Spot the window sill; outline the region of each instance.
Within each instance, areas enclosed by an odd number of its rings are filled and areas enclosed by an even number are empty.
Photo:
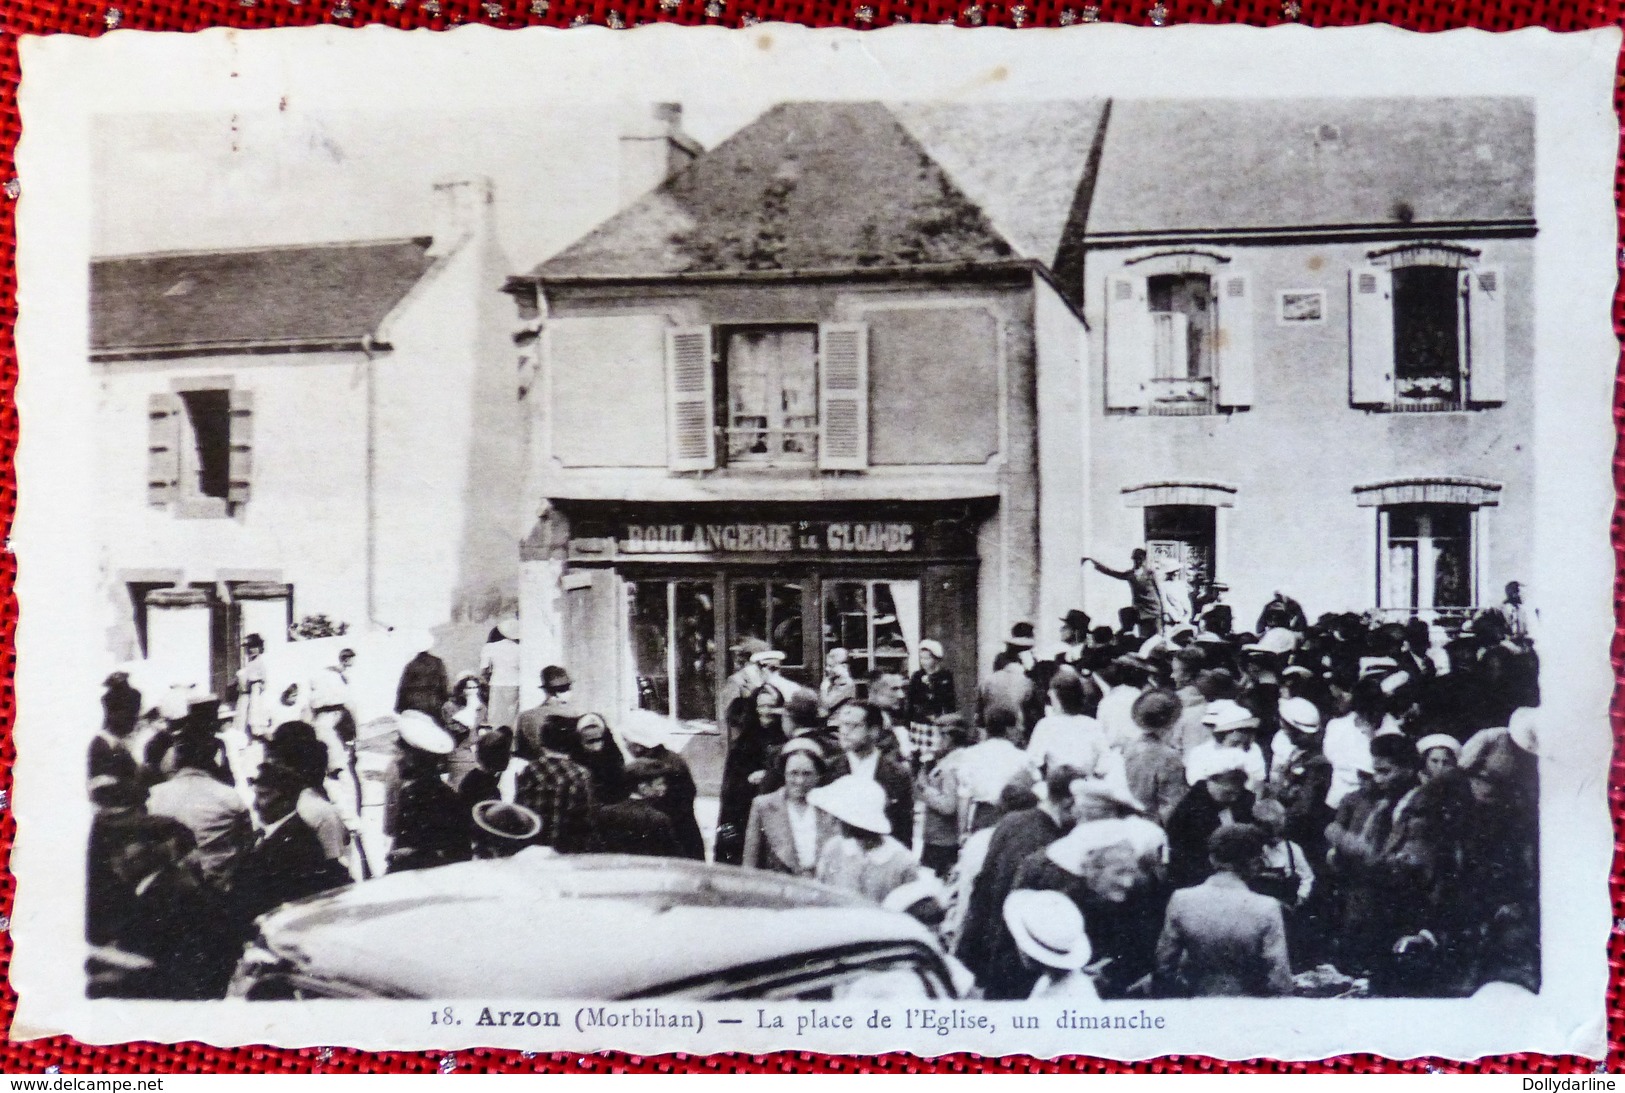
[[[174,504],[174,515],[179,519],[230,519],[234,514],[232,505],[223,499],[209,498],[181,499]]]

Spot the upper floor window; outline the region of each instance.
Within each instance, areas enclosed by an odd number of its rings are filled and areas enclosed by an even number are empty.
[[[1476,265],[1477,251],[1429,244],[1372,253],[1370,267],[1351,270],[1351,402],[1368,409],[1396,411],[1459,410],[1505,402],[1505,365],[1504,272]]]
[[[726,380],[726,457],[728,464],[803,465],[815,462],[818,444],[818,349],[816,328],[756,328],[727,330],[724,335],[723,370]]]
[[[1108,277],[1106,286],[1105,379],[1107,409],[1155,415],[1187,415],[1248,408],[1253,400],[1252,330],[1254,319],[1249,275],[1227,268],[1227,258],[1202,252],[1155,255],[1128,264],[1122,272]]]
[[[169,508],[182,517],[226,517],[248,501],[251,482],[252,392],[232,388],[226,380],[180,381],[173,392],[150,395],[148,411],[148,503],[154,507]]]
[[[748,468],[811,467],[829,471],[866,469],[868,462],[869,427],[868,326],[862,323],[828,323],[815,326],[701,327],[667,331],[668,463],[673,471],[704,471],[723,465]]]

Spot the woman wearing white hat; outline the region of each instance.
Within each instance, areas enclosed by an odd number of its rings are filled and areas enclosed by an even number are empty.
[[[1420,778],[1423,783],[1430,782],[1458,768],[1462,751],[1462,744],[1452,736],[1440,733],[1423,736],[1417,743],[1417,750],[1421,758]]]
[[[815,877],[824,884],[861,894],[879,904],[895,889],[918,878],[920,870],[910,850],[891,836],[892,826],[885,813],[886,793],[875,780],[857,775],[847,775],[809,792],[808,801],[840,823],[840,834],[829,840],[819,852]]]
[[[1028,998],[1100,1000],[1092,976],[1085,969],[1093,954],[1084,926],[1083,916],[1074,903],[1061,892],[1018,889],[1010,893],[1003,905],[1004,921],[1026,966],[1040,974]]]
[[[520,668],[519,620],[511,615],[499,620],[489,635],[481,651],[479,675],[488,689],[488,716],[493,727],[506,727],[511,729],[517,724],[521,683]]]

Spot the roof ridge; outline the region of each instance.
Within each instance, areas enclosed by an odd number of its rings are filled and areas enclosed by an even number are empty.
[[[428,235],[357,240],[334,240],[309,243],[275,244],[232,247],[190,248],[95,256],[90,259],[92,264],[107,262],[124,262],[220,255],[242,255],[280,252],[391,246],[410,244],[427,247],[433,244],[433,237]]]

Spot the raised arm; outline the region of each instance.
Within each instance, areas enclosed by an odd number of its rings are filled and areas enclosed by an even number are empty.
[[[1121,580],[1127,581],[1133,571],[1132,569],[1120,570],[1113,570],[1103,565],[1093,558],[1084,558],[1083,561],[1092,565],[1100,573]]]

